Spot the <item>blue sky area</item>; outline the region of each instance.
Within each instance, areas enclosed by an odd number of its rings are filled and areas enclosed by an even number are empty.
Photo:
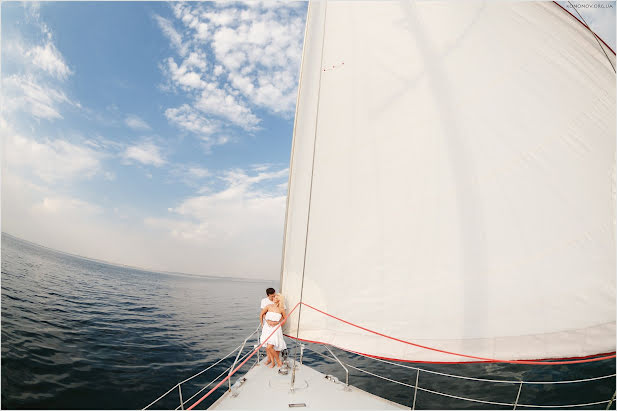
[[[294,112],[307,2],[254,2],[243,3],[217,2],[166,3],[162,2],[2,2],[2,80],[3,112],[0,122],[3,137],[2,180],[2,230],[18,237],[70,253],[149,269],[213,275],[278,279]],[[594,29],[614,48],[615,42],[615,2],[603,2],[610,7],[580,9]]]
[[[3,231],[60,250],[105,260],[154,269],[214,275],[272,278],[278,277],[287,180],[297,85],[307,2],[234,4],[230,3],[49,2],[37,3],[3,2],[2,7],[2,74],[5,115],[2,120],[5,139],[3,165]]]

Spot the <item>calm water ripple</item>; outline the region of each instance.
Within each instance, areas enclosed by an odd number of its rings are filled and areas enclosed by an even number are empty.
[[[172,386],[217,360],[232,349],[257,326],[258,304],[266,288],[277,284],[266,281],[242,281],[156,273],[105,264],[49,250],[2,234],[2,408],[127,409],[142,408]],[[164,406],[177,406],[175,401]]]
[[[279,287],[275,282],[204,278],[192,276],[164,274],[110,265],[60,253],[2,234],[2,342],[1,405],[3,409],[137,409],[142,408],[180,381],[207,367],[228,353],[256,328],[259,302],[266,287]],[[484,378],[539,380],[556,380],[586,378],[615,373],[615,361],[573,366],[526,366],[489,364],[447,365],[422,365],[427,369]],[[565,404],[610,399],[615,390],[615,378],[563,387],[526,386],[521,394],[521,403]],[[423,373],[420,385],[425,388],[494,401],[513,402],[517,392],[516,385],[483,384],[441,377]],[[403,404],[411,405],[412,391],[391,383],[381,382],[355,371],[350,371],[350,381],[353,385]],[[361,368],[410,384],[415,383],[415,372],[357,357],[337,350],[337,356]],[[450,399],[428,393],[418,393],[416,408],[492,409],[496,407]],[[183,387],[185,399],[229,367],[234,355]],[[344,381],[344,373],[338,364],[308,352],[304,362]],[[153,408],[174,408],[179,405],[177,393],[172,393]],[[204,401],[203,409],[213,402]],[[587,408],[604,409],[606,405]]]

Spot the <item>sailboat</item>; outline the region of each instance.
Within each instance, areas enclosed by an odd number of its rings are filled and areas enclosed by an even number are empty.
[[[554,2],[474,1],[314,1],[309,2],[293,137],[281,273],[281,289],[290,312],[283,327],[285,335],[298,342],[322,344],[372,358],[411,363],[503,362],[529,364],[562,364],[615,359],[616,185],[615,52],[567,9]],[[336,380],[324,388],[324,379],[291,357],[289,375],[270,377],[258,363],[217,401],[213,408],[241,408],[290,406],[400,408]]]

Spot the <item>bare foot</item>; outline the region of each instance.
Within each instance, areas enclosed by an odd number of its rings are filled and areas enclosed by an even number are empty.
[[[268,368],[274,368],[274,363],[273,363],[269,365]]]
[[[271,363],[271,361],[269,360],[267,361],[266,361],[264,365],[267,365]]]

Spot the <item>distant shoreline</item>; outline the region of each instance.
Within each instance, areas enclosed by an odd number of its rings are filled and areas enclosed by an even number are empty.
[[[248,282],[272,282],[278,280],[272,280],[255,278],[235,277],[230,277],[211,275],[202,275],[179,272],[173,272],[150,269],[128,265],[120,263],[116,263],[75,254],[59,250],[33,242],[2,231],[2,236],[6,236],[18,241],[53,252],[85,260],[115,267],[126,268],[142,272],[162,274],[166,275],[185,276],[189,277],[216,280],[230,280]]]

